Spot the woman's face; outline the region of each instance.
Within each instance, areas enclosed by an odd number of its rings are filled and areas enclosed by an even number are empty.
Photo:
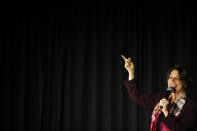
[[[182,81],[179,76],[179,72],[177,70],[173,70],[170,74],[168,80],[168,87],[172,87],[175,88],[176,92],[178,93],[183,91],[183,87],[182,89],[183,85]]]

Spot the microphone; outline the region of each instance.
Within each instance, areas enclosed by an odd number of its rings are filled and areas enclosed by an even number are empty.
[[[174,92],[175,90],[175,88],[169,87],[168,87],[165,94],[163,98],[168,99],[169,95],[170,97],[171,92]],[[159,106],[159,109],[163,109],[163,106]]]

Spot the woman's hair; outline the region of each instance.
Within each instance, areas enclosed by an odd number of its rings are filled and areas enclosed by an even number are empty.
[[[179,75],[180,80],[182,80],[183,84],[183,89],[186,94],[189,94],[191,89],[193,85],[193,81],[191,77],[191,75],[189,71],[184,65],[178,64],[170,68],[167,74],[167,82],[168,80],[170,75],[173,70],[177,70]]]

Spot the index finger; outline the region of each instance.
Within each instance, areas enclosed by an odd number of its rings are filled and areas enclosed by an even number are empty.
[[[127,61],[127,58],[123,55],[121,55],[124,60]]]

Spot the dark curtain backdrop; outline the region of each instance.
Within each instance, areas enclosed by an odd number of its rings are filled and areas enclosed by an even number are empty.
[[[194,80],[197,80],[195,76],[197,72],[196,51],[196,46],[197,17],[194,9],[184,8],[176,8],[172,9],[166,8],[129,8],[126,3],[120,7],[100,8],[69,8],[27,9],[6,10],[6,14],[1,17],[1,30],[2,60],[3,84],[1,94],[2,99],[1,110],[2,117],[3,122],[1,128],[2,131],[12,130],[17,131],[66,131],[70,130],[103,131],[145,131],[149,130],[150,124],[150,118],[152,110],[145,109],[132,102],[129,97],[123,81],[128,75],[124,67],[124,62],[120,56],[122,53],[133,60],[135,65],[135,71],[138,88],[144,93],[155,93],[166,90],[166,73],[171,66],[178,63],[186,65],[192,72]],[[193,89],[194,99],[197,91],[195,86]]]

